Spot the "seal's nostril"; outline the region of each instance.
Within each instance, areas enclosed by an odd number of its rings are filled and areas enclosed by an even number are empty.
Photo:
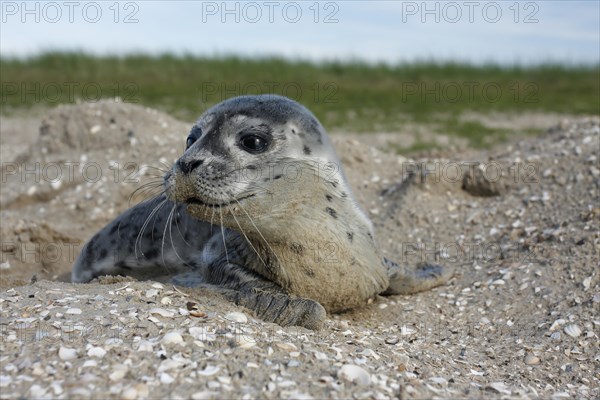
[[[189,174],[190,173],[199,166],[202,165],[204,160],[193,160],[185,161],[180,159],[178,162],[179,167],[181,171],[185,174]]]

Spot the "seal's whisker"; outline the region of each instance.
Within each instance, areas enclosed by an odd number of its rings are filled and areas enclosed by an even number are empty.
[[[248,217],[252,225],[253,225],[257,232],[265,243],[279,264],[281,264],[280,260],[278,259],[277,254],[273,249],[262,233],[256,225],[253,220],[249,213],[248,213],[238,200],[234,198],[235,200],[242,210]]]
[[[212,236],[213,233],[213,220],[215,213],[215,208],[212,208],[212,212],[210,222],[210,232]]]
[[[181,261],[183,265],[188,265],[178,253],[176,248],[173,242],[172,227],[173,221],[173,217],[178,204],[174,203],[174,206],[171,212],[170,216],[169,233],[170,237],[171,245],[177,258]],[[178,218],[175,219],[176,223],[176,227],[177,225],[177,220]],[[187,243],[184,238],[184,243],[185,241],[187,245]],[[181,235],[181,231],[179,231],[180,233]],[[178,214],[178,209],[177,212]],[[183,234],[182,237],[183,239]]]
[[[160,167],[149,165],[144,165],[145,168],[155,170],[164,173],[166,173],[172,168],[167,166],[165,169],[164,167],[164,169]],[[167,165],[163,163],[163,165],[164,165],[166,166]]]
[[[131,206],[131,202],[138,193],[143,195],[142,201],[152,196],[152,191],[159,188],[163,186],[162,180],[160,181],[152,181],[144,184],[133,191],[130,195],[128,199],[128,206]]]
[[[167,231],[167,227],[170,227],[172,222],[172,218],[176,205],[174,204],[165,222],[165,227],[164,227],[162,240],[161,247],[161,256],[163,264],[163,265],[167,271],[167,272],[171,272],[165,261],[164,254],[164,247],[165,239]],[[172,241],[172,234],[171,237],[171,244],[176,255],[181,259],[178,255]]]
[[[167,228],[169,224],[169,220],[171,215],[171,211],[168,215],[164,225],[163,234],[161,240],[161,259],[164,267],[166,267],[166,263],[164,257],[164,246]]]
[[[134,196],[137,192],[141,191],[146,188],[150,187],[161,186],[163,185],[163,181],[158,179],[156,179],[146,182],[138,187],[131,193],[130,198]]]
[[[235,215],[231,210],[230,206],[227,206],[231,215],[232,215],[242,234],[255,253],[259,259],[263,264],[268,271],[269,267],[266,263],[261,257],[259,253],[247,236],[238,220]]]
[[[221,225],[220,223],[221,229],[221,233],[223,241],[226,257],[227,262],[229,265],[229,258],[227,250],[225,237],[224,230],[223,221],[223,217],[221,207],[219,207],[220,219]]]
[[[182,239],[187,246],[191,248],[192,247],[187,241],[185,238],[185,235],[184,235],[179,227],[179,223],[180,217],[179,219],[180,214],[179,213],[179,209],[177,209],[177,218],[175,218],[175,224],[178,231]]]
[[[159,160],[159,161],[161,164],[163,166],[167,169],[163,170],[158,167],[154,167],[154,168],[162,171],[166,173],[167,172],[172,169],[172,166],[169,165],[164,162]]]
[[[141,237],[146,228],[153,216],[157,214],[160,209],[167,201],[166,197],[164,200],[163,200],[156,206],[153,209],[146,219],[139,232],[136,238],[135,244],[134,245],[134,249],[136,258],[139,262],[139,259],[137,251],[138,247],[138,243],[140,243]],[[144,255],[143,251],[141,249],[141,243],[140,246],[140,251],[142,255]]]
[[[143,201],[150,199],[159,197],[163,195],[168,191],[164,188],[155,193],[154,191],[155,191],[158,189],[160,189],[160,187],[158,187],[151,190],[148,190],[146,194],[147,197]]]

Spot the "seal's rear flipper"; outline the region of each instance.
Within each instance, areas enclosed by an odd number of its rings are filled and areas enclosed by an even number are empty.
[[[434,264],[425,263],[421,263],[414,269],[399,265],[394,262],[384,258],[384,264],[386,265],[389,279],[389,286],[381,295],[387,295],[410,294],[428,290],[445,283],[454,275],[451,269]]]

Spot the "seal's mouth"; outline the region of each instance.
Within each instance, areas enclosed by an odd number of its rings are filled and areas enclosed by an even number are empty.
[[[189,198],[184,201],[184,203],[189,204],[199,205],[201,206],[214,208],[217,207],[221,207],[230,205],[235,204],[243,200],[250,198],[255,197],[255,194],[250,194],[250,195],[238,198],[228,202],[220,203],[208,203],[194,197]]]

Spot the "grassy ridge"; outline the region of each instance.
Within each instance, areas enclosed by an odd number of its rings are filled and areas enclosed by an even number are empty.
[[[468,126],[458,121],[457,116],[468,110],[481,112],[498,111],[546,111],[577,114],[598,114],[600,107],[600,66],[586,67],[540,66],[526,67],[473,66],[448,63],[443,64],[425,63],[393,66],[356,63],[290,61],[276,58],[246,59],[236,57],[210,58],[166,55],[158,56],[138,55],[97,57],[80,53],[49,53],[26,59],[0,59],[1,88],[0,95],[3,112],[40,103],[51,105],[61,103],[119,96],[125,101],[157,107],[185,120],[193,120],[209,106],[234,95],[262,93],[284,94],[308,106],[328,128],[342,128],[360,132],[365,131],[390,130],[406,121],[429,122],[433,117],[447,124],[451,133],[470,138],[474,144],[480,144],[479,127]]]

